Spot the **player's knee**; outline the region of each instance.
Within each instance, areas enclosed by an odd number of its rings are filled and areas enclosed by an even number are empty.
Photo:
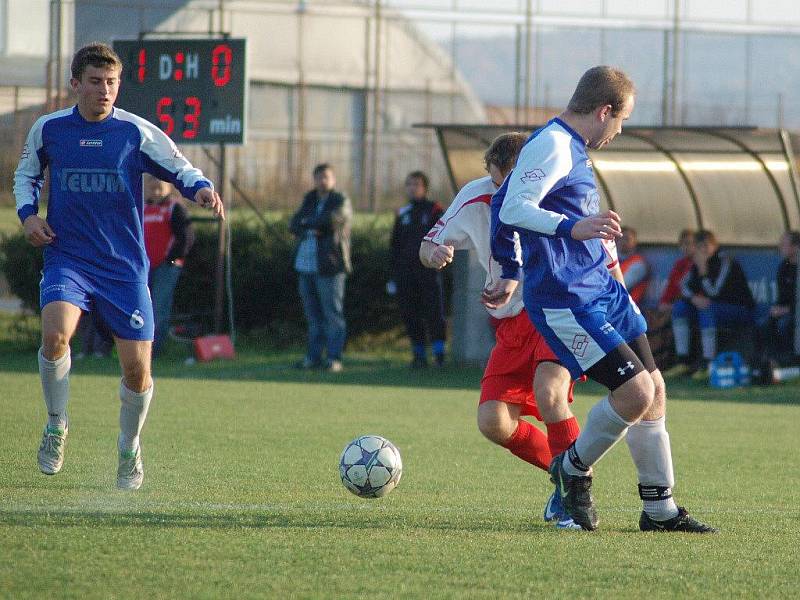
[[[642,371],[612,392],[615,410],[627,421],[631,422],[636,421],[649,411],[654,401],[655,391],[655,385],[652,378],[648,372]]]
[[[146,391],[151,386],[151,378],[150,371],[146,364],[136,364],[127,366],[123,369],[125,386],[130,390],[134,392],[139,393]]]
[[[69,338],[63,332],[57,331],[43,333],[42,340],[42,355],[48,360],[56,360],[61,357],[67,352],[69,345]]]
[[[502,445],[507,442],[513,434],[516,427],[516,423],[512,421],[508,415],[503,413],[492,406],[492,403],[485,403],[480,405],[479,409],[477,422],[479,431],[489,440],[497,444]]]
[[[633,397],[634,404],[639,412],[643,414],[650,410],[655,398],[656,388],[654,381],[648,372],[644,371],[637,376],[636,381],[637,383]]]
[[[657,370],[651,373],[654,385],[654,393],[653,402],[651,406],[651,410],[659,410],[663,413],[665,408],[666,400],[666,385],[660,370]]]

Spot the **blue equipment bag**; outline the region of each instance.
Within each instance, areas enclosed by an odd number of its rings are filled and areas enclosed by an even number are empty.
[[[750,369],[739,352],[721,352],[712,362],[709,369],[710,383],[713,387],[724,389],[750,385]]]

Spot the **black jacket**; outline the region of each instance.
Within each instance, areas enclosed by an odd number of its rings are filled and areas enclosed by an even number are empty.
[[[733,258],[717,252],[708,259],[706,276],[700,276],[696,265],[693,265],[681,282],[681,291],[683,296],[688,299],[695,294],[704,296],[713,301],[730,304],[741,305],[752,309],[755,303],[745,275],[739,263]]]
[[[784,259],[780,265],[777,274],[777,305],[788,306],[791,314],[795,314],[796,298],[796,285],[798,265],[791,263],[788,259]]]
[[[419,259],[419,248],[424,237],[444,213],[440,204],[426,199],[410,202],[397,211],[391,239],[390,254],[390,268],[392,277],[396,279],[403,273],[410,270],[419,271],[428,271],[421,263]]]
[[[300,209],[295,213],[290,222],[290,231],[301,240],[310,229],[316,231],[317,245],[318,274],[328,276],[343,272],[350,273],[352,269],[351,265],[350,250],[352,210],[350,200],[342,193],[331,190],[321,212],[317,215],[317,207],[319,200],[316,190],[312,190],[305,195]]]

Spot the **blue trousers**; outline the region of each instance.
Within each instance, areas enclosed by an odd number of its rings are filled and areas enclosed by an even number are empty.
[[[753,322],[753,317],[751,309],[744,306],[712,301],[707,309],[697,309],[691,302],[682,299],[675,302],[672,309],[672,318],[679,318],[696,319],[701,330],[739,324],[749,324]]]
[[[672,324],[677,355],[684,357],[688,355],[689,345],[689,324],[691,320],[696,320],[700,329],[703,358],[710,361],[716,356],[717,348],[717,327],[722,326],[747,325],[754,322],[753,312],[749,307],[712,301],[707,309],[697,309],[689,300],[682,299],[675,302],[672,309]]]
[[[321,363],[323,351],[327,351],[327,360],[341,360],[346,337],[346,325],[343,308],[346,273],[340,273],[330,276],[323,276],[313,273],[298,273],[298,285],[308,328],[308,338],[307,359],[314,363]]]
[[[150,271],[149,278],[150,293],[152,298],[155,326],[153,352],[154,356],[159,353],[168,334],[175,289],[183,267],[168,263],[163,263]]]

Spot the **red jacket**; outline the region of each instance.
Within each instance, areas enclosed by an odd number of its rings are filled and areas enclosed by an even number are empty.
[[[640,304],[649,284],[649,274],[647,274],[637,283],[627,290],[629,294],[637,304]],[[620,260],[620,267],[624,277],[627,271],[634,265],[643,265],[647,271],[647,265],[644,257],[639,254],[632,254]],[[626,280],[626,288],[628,283]]]
[[[688,256],[684,256],[676,261],[673,266],[668,277],[668,281],[659,301],[660,304],[671,304],[676,300],[682,296],[680,288],[680,282],[693,266],[692,258]]]
[[[177,201],[169,199],[160,203],[145,204],[144,211],[144,234],[146,251],[150,262],[150,268],[154,269],[165,262],[175,261],[175,264],[181,265],[194,240],[194,234],[185,208]]]

